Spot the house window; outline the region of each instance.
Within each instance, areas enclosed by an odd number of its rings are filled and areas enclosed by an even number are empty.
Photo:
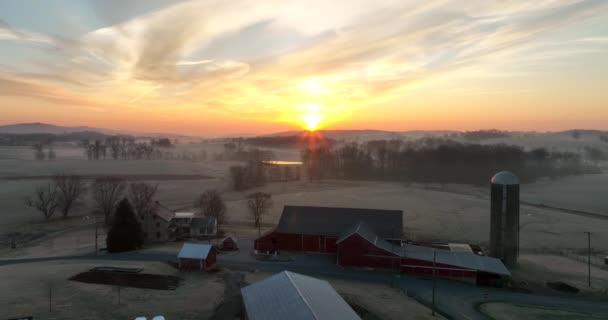
[[[156,215],[153,215],[153,220],[156,220]]]
[[[156,234],[156,238],[159,239],[160,239],[161,235],[160,232],[157,232]]]
[[[156,225],[157,228],[160,228],[160,222],[157,222]]]

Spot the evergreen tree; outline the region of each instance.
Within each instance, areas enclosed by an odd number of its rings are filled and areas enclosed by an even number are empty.
[[[121,252],[135,250],[142,247],[143,243],[143,235],[142,228],[138,219],[137,218],[129,201],[125,198],[118,203],[111,226],[106,239],[107,248],[109,252]]]

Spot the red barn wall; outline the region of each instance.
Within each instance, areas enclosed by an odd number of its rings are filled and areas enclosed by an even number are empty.
[[[397,269],[399,268],[399,256],[376,246],[357,234],[356,233],[338,244],[337,253],[337,264],[342,265],[357,266],[378,268]]]
[[[477,277],[477,271],[453,266],[439,263],[436,264],[435,276],[445,278],[463,280],[469,282],[475,282]],[[433,276],[433,261],[418,260],[409,258],[403,258],[401,261],[400,273],[404,273],[419,276]]]
[[[187,270],[200,270],[201,268],[201,260],[195,259],[180,258],[180,269]],[[204,265],[204,260],[203,262],[203,267]]]
[[[206,259],[205,260],[205,270],[215,265],[216,264],[217,254],[215,247],[212,247]]]
[[[259,251],[272,251],[276,250],[291,251],[317,252],[322,253],[336,253],[337,249],[336,242],[338,237],[315,235],[289,234],[276,232],[272,232],[255,239],[254,248]]]

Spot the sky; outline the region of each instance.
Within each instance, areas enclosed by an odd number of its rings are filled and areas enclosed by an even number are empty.
[[[81,125],[144,132],[168,132],[202,136],[267,133],[305,128],[407,130],[469,130],[486,129],[551,131],[579,128],[608,130],[608,0],[428,0],[424,1],[390,0],[284,0],[178,1],[156,0],[0,0],[0,124],[38,122],[72,126]]]

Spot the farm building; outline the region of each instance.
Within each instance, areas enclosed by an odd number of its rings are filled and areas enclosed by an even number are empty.
[[[238,247],[237,240],[233,237],[227,237],[222,241],[221,248],[222,250],[227,251],[234,251],[239,250]]]
[[[501,261],[495,258],[479,255],[470,250],[464,250],[463,245],[450,245],[447,250],[408,244],[395,244],[384,240],[373,232],[364,222],[359,222],[347,230],[337,241],[337,264],[345,266],[360,266],[398,270],[402,273],[415,275],[430,276],[435,272],[435,276],[480,284],[492,284],[504,277],[509,277],[510,273]]]
[[[184,270],[207,270],[216,264],[216,257],[217,253],[215,248],[208,244],[184,243],[178,255],[178,268]]]
[[[296,206],[285,206],[278,225],[275,229],[255,240],[255,249],[261,251],[272,251],[280,250],[331,253],[336,253],[337,249],[336,243],[341,234],[357,221],[362,221],[366,223],[379,235],[384,239],[400,238],[403,229],[402,210],[389,210],[367,209],[320,207]]]
[[[352,320],[360,320],[360,318],[346,302],[334,289],[328,282],[288,271],[284,271],[266,279],[241,289],[244,307],[243,319],[254,320],[290,319],[295,320],[327,320],[331,319]]]
[[[217,221],[214,217],[198,216],[190,212],[177,212],[171,222],[171,226],[174,236],[178,239],[185,239],[192,238],[197,239],[213,237],[217,234]]]
[[[157,201],[150,213],[139,216],[142,227],[144,236],[144,241],[147,243],[169,241],[172,237],[172,233],[170,226],[171,221],[174,217],[174,213]]]

